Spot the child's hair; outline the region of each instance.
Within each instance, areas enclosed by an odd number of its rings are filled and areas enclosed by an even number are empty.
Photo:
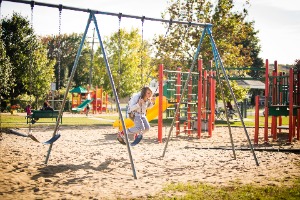
[[[141,99],[143,99],[145,97],[148,90],[151,91],[152,94],[152,90],[148,87],[143,87],[141,91]]]

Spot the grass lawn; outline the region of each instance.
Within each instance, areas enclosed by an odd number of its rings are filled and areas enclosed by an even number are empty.
[[[218,187],[200,183],[198,184],[184,184],[180,183],[176,184],[171,184],[165,187],[164,191],[170,194],[175,194],[171,197],[164,197],[152,198],[155,199],[170,199],[193,200],[195,199],[200,200],[278,200],[276,199],[293,200],[300,199],[300,178],[295,180],[293,185],[289,186],[265,186],[265,187],[250,185],[240,185],[238,184],[230,186],[222,186]]]
[[[98,117],[87,117],[83,114],[82,117],[77,117],[79,116],[73,117],[67,117],[63,116],[62,119],[62,123],[60,126],[76,125],[85,126],[93,125],[108,126],[112,126],[113,121],[119,118],[116,116],[105,115]],[[11,115],[5,114],[4,116],[2,113],[1,118],[1,122],[2,128],[22,128],[30,126],[26,123],[27,121],[24,116],[16,115]],[[54,120],[56,119],[46,118],[41,118],[33,125],[37,127],[39,126],[52,125],[54,126],[56,121]]]
[[[100,114],[94,117],[86,117],[85,115],[75,116],[77,117],[69,116],[63,116],[61,126],[76,125],[87,126],[91,125],[106,126],[111,126],[114,120],[116,120],[119,118],[117,114],[111,115],[103,114],[105,115]],[[18,128],[27,127],[25,116],[5,114],[1,114],[1,124],[2,128]],[[42,118],[43,119],[39,119],[35,126],[55,125],[55,119],[47,118],[46,119]],[[254,120],[254,116],[249,116],[243,120],[246,127],[254,127],[255,125]],[[238,127],[242,125],[241,121],[237,120],[230,120],[229,122],[231,126],[236,126]],[[216,126],[227,126],[227,121],[225,120],[216,120]],[[173,120],[174,119],[164,119],[163,122],[164,125],[170,126]],[[260,115],[259,119],[259,123],[260,127],[264,127],[264,117]],[[283,125],[288,125],[288,117],[282,117]],[[149,123],[153,126],[158,125],[158,120],[154,119]],[[268,122],[271,127],[271,118],[270,116]]]
[[[246,116],[248,117],[243,120],[245,125],[245,126],[250,127],[255,127],[255,116]],[[230,120],[230,125],[233,126],[242,126],[242,122],[238,120]],[[225,120],[216,120],[216,126],[222,126],[227,125],[227,121]],[[265,117],[261,116],[259,116],[259,125],[260,127],[264,127],[265,119]],[[284,116],[282,118],[282,125],[288,125],[289,123],[289,118]],[[271,123],[272,117],[269,117],[268,120],[269,128],[271,125]]]

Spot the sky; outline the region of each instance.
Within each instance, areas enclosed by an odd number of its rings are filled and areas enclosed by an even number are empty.
[[[265,61],[267,58],[271,64],[276,60],[280,64],[294,64],[296,59],[300,59],[300,0],[250,0],[251,5],[246,7],[249,13],[247,20],[251,21],[255,21],[255,30],[259,31],[258,36],[260,40],[261,50],[260,57]],[[91,0],[40,0],[36,1],[53,4],[60,4],[68,6],[86,9],[90,9],[107,12],[129,14],[127,15],[143,16],[157,18],[161,19],[161,14],[166,8],[169,0]],[[59,32],[59,9],[39,6],[35,6],[33,13],[33,27],[38,35],[57,35]],[[88,17],[88,13],[62,10],[61,31],[62,34],[75,32],[82,33],[85,29]],[[97,20],[101,37],[105,37],[118,30],[119,20],[116,16],[96,15]],[[31,19],[30,5],[10,2],[3,0],[1,7],[1,18],[12,15],[13,11],[20,13],[29,19]],[[157,34],[163,34],[167,31],[160,22],[144,21],[144,39],[150,39]],[[136,19],[122,18],[121,23],[121,28],[131,29],[132,27],[141,29],[142,25],[141,21]],[[237,11],[241,7],[243,0],[234,0]],[[93,27],[91,26],[88,33],[88,38],[92,37],[92,33]],[[218,0],[212,0],[214,4]]]

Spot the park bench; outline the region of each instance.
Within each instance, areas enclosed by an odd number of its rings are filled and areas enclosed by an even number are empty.
[[[34,110],[32,113],[32,115],[26,117],[27,119],[27,124],[32,122],[31,121],[32,119],[49,118],[53,118],[51,119],[55,118],[56,119],[55,123],[57,121],[59,113],[59,111],[43,110]],[[60,119],[62,124],[62,117]]]

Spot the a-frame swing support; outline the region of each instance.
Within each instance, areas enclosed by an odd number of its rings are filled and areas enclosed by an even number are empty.
[[[108,61],[103,43],[101,37],[96,18],[93,12],[90,12],[90,13],[86,27],[79,47],[72,70],[67,86],[64,97],[58,117],[53,135],[54,137],[57,133],[59,124],[61,116],[62,116],[64,105],[65,107],[66,98],[70,88],[70,86],[76,70],[80,56],[84,43],[87,34],[91,21],[95,22],[94,23],[98,38],[103,55],[106,67],[106,68],[115,98],[116,99],[117,107],[120,119],[121,119],[122,123],[123,130],[125,130],[125,136],[128,153],[129,155],[134,178],[137,179],[137,178],[134,165],[130,147],[128,137],[126,130],[126,128],[122,114],[119,101],[118,94],[117,94],[114,82]],[[48,152],[46,158],[45,165],[48,162],[51,151],[53,144],[50,144]]]
[[[215,42],[213,38],[211,28],[212,30],[212,25],[206,25],[203,31],[196,51],[194,55],[193,61],[187,77],[187,80],[189,80],[192,72],[193,72],[194,66],[196,65],[200,52],[202,43],[204,38],[206,34],[208,34],[210,41],[214,57],[217,74],[218,76],[218,80],[220,81],[219,75],[220,73],[219,71],[220,69],[225,79],[231,95],[234,100],[235,105],[237,105],[237,101],[234,94],[224,67],[220,56],[217,49]],[[241,121],[252,153],[257,166],[259,166],[259,164],[254,150],[248,133],[243,120],[241,113],[239,109],[237,109],[239,117]],[[175,118],[176,117],[174,117],[170,127],[168,135],[162,156],[163,158],[165,155],[166,151],[175,122]],[[186,81],[180,96],[180,101],[179,99],[178,105],[180,105],[181,103],[188,85],[188,81]],[[235,151],[231,133],[230,124],[229,127],[229,132],[231,140],[232,148],[234,156],[235,156]],[[180,106],[177,106],[177,108],[174,115],[175,116],[176,116],[179,111]],[[227,121],[228,125],[228,115],[226,111]],[[223,96],[223,101],[225,105],[224,96],[223,94]]]

